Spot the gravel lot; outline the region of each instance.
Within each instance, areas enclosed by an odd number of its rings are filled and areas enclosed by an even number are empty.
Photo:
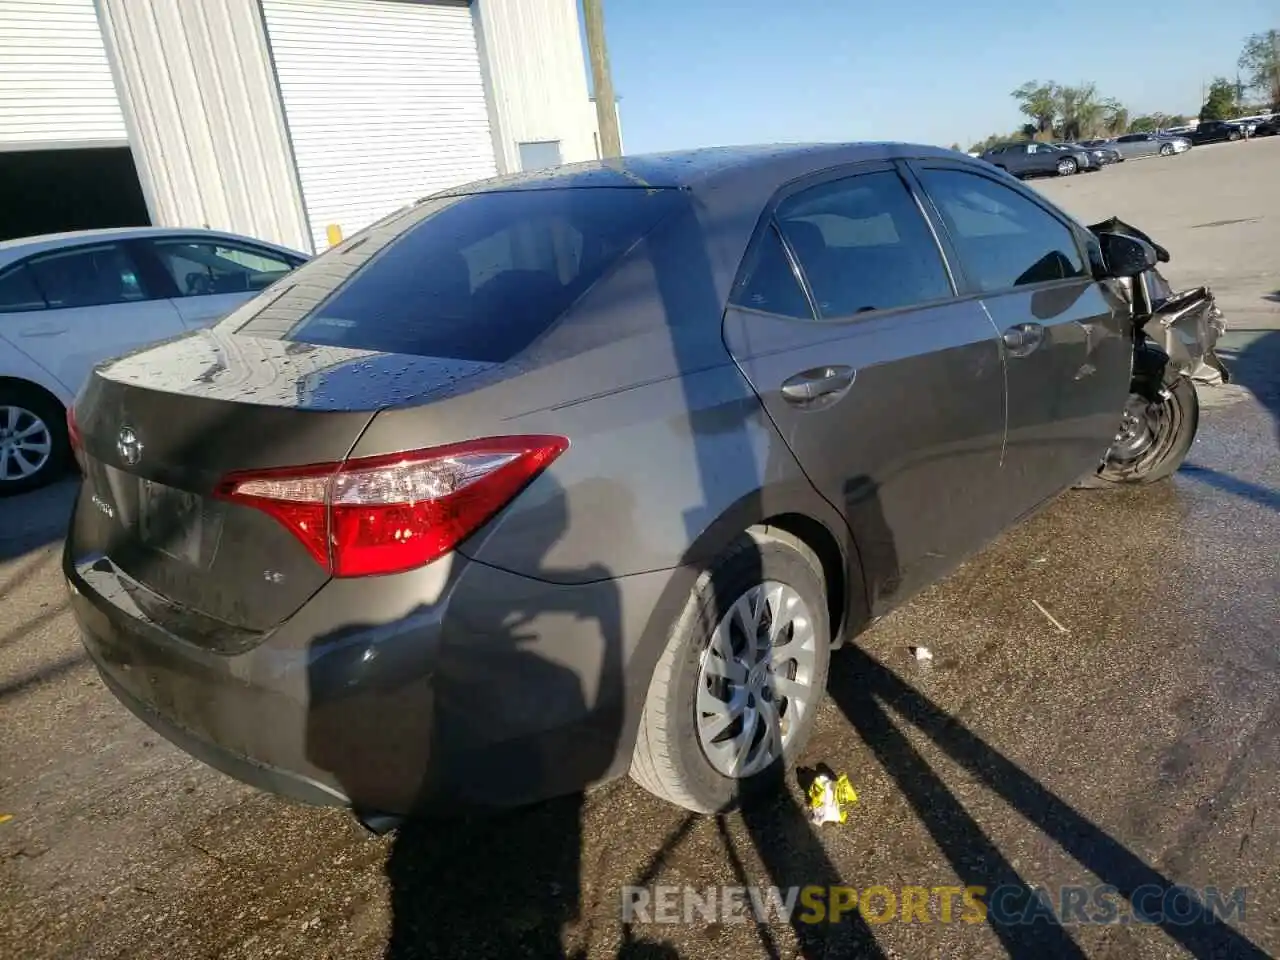
[[[0,503],[0,815],[0,945],[0,956],[65,958],[557,956],[661,958],[923,956],[1259,957],[1280,952],[1280,815],[1275,799],[1280,762],[1280,611],[1276,557],[1280,534],[1280,176],[1280,138],[1211,147],[1034,185],[1085,220],[1119,213],[1172,249],[1171,280],[1214,285],[1232,327],[1224,350],[1238,382],[1204,391],[1201,431],[1187,470],[1157,489],[1116,494],[1069,493],[875,628],[834,662],[830,697],[804,761],[848,772],[861,797],[845,825],[809,828],[795,783],[774,803],[720,819],[688,818],[624,782],[497,819],[418,825],[372,840],[341,813],[298,807],[251,791],[189,760],[118,707],[83,659],[66,610],[58,558],[71,485]],[[940,921],[935,899],[930,922],[621,924],[618,901],[624,884],[710,884],[998,887],[1002,884],[1247,888],[1244,916],[1222,923],[1000,924]],[[907,648],[927,644],[936,659],[917,664]]]

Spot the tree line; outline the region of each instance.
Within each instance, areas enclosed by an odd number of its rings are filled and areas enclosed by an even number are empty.
[[[1011,93],[1027,121],[1012,132],[993,134],[971,145],[970,152],[980,152],[997,143],[1018,140],[1072,141],[1154,131],[1188,124],[1188,116],[1157,112],[1135,116],[1118,99],[1101,96],[1093,82],[1072,85],[1034,80],[1021,85]],[[1238,60],[1239,73],[1235,82],[1225,77],[1215,77],[1207,89],[1207,94],[1198,115],[1199,120],[1223,120],[1235,117],[1280,110],[1280,31],[1272,29],[1247,36]],[[1250,93],[1256,97],[1252,102],[1246,97]]]

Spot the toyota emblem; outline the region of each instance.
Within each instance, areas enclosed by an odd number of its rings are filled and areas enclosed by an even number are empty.
[[[123,462],[131,466],[135,465],[140,461],[143,449],[143,445],[131,427],[125,426],[120,430],[117,440],[117,450]]]

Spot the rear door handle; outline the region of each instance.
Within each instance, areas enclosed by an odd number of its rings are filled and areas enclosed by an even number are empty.
[[[1025,357],[1034,352],[1043,342],[1045,338],[1045,328],[1037,323],[1021,323],[1007,328],[1001,336],[1005,347],[1011,357]]]
[[[803,404],[844,392],[853,384],[856,374],[856,369],[843,365],[834,365],[815,368],[793,375],[782,384],[780,391],[784,399],[796,404]]]
[[[24,337],[39,337],[56,336],[67,332],[67,326],[59,326],[49,323],[45,323],[27,326],[19,329],[19,334]]]

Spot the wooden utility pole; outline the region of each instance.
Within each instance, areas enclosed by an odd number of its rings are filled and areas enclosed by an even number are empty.
[[[602,0],[582,0],[584,12],[589,58],[591,64],[600,142],[600,150],[603,157],[621,156],[621,141],[618,126],[616,102],[610,71],[603,19]]]

